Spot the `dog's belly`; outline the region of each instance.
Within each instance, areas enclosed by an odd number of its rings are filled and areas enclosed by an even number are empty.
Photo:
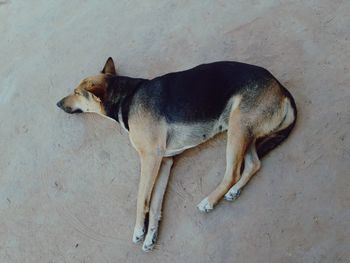
[[[173,124],[169,125],[167,143],[165,154],[166,157],[173,156],[181,153],[187,149],[194,147],[206,141],[214,136],[219,133],[227,130],[228,124],[227,118],[220,118],[219,120],[213,121],[204,122],[192,124]]]
[[[232,107],[234,107],[234,97],[229,100],[224,109],[218,118],[205,121],[201,121],[193,123],[172,123],[168,124],[167,140],[166,147],[165,156],[167,157],[176,155],[181,153],[187,149],[192,148],[208,140],[217,134],[227,130],[229,117]]]

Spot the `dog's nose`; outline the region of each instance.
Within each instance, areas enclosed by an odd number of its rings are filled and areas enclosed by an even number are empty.
[[[62,108],[63,102],[63,100],[59,100],[61,101],[58,101],[56,105],[60,108]]]

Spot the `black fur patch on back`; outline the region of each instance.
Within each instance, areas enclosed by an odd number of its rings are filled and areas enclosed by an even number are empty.
[[[169,123],[188,123],[199,122],[217,119],[223,111],[227,103],[232,96],[245,90],[248,91],[254,86],[253,90],[262,87],[274,78],[266,69],[257,66],[236,62],[214,62],[216,63],[204,64],[188,70],[180,72],[170,73],[156,78],[145,83],[138,91],[135,95],[135,103],[143,105],[157,116],[166,118]]]

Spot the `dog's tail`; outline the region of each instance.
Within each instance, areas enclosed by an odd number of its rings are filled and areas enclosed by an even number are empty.
[[[297,110],[295,102],[292,96],[287,89],[285,89],[282,85],[282,89],[283,91],[285,96],[289,99],[294,115],[294,119],[292,123],[288,126],[285,128],[267,136],[262,138],[257,139],[256,144],[257,153],[260,159],[261,158],[263,157],[267,154],[281,143],[288,137],[295,125],[297,118]]]

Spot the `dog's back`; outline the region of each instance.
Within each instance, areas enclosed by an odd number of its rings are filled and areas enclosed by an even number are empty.
[[[158,77],[148,82],[138,93],[136,98],[137,104],[141,103],[156,114],[160,116],[165,117],[168,122],[172,123],[176,122],[183,123],[194,123],[218,118],[222,112],[230,98],[235,95],[250,89],[257,93],[260,90],[270,81],[274,79],[272,75],[265,69],[256,66],[235,62],[214,62],[216,63],[203,64],[191,69],[179,72],[171,73]]]

